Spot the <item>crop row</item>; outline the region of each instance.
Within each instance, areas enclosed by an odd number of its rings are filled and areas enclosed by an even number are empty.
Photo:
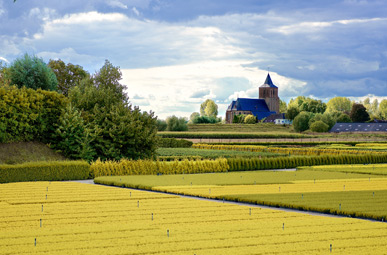
[[[205,144],[193,144],[193,148],[205,149],[222,150],[248,151],[255,152],[266,152],[283,154],[296,155],[314,156],[325,155],[334,155],[351,154],[355,154],[359,155],[364,154],[370,154],[370,151],[356,150],[349,150],[329,149],[307,148],[289,148],[275,147],[259,146],[237,145],[227,145]],[[387,152],[372,152],[373,155],[386,155],[387,157]]]
[[[193,160],[189,161],[188,159],[181,161],[174,161],[170,162],[164,161],[140,160],[126,160],[124,159],[120,161],[107,161],[103,162],[98,160],[92,163],[91,168],[90,166],[92,172],[95,177],[101,176],[118,175],[146,175],[165,174],[196,173],[219,172],[226,172],[229,167],[226,159],[219,158],[215,160]]]
[[[333,252],[344,254],[364,254],[371,249],[374,254],[383,254],[387,246],[382,242],[387,235],[387,229],[380,223],[345,218],[338,219],[243,206],[183,198],[175,196],[153,193],[146,193],[139,191],[73,183],[38,183],[24,185],[6,184],[0,186],[3,201],[8,203],[0,203],[2,216],[0,220],[0,254],[156,254],[254,254],[258,252],[264,254],[306,254],[329,253],[331,247]],[[35,201],[34,195],[26,196],[24,202],[16,206],[12,205],[15,193],[31,190],[37,193],[41,191],[45,192],[47,184],[52,192],[51,201],[41,204],[31,204],[30,200]],[[87,200],[71,202],[75,191]],[[67,198],[67,202],[55,202],[57,196]],[[21,212],[25,213],[23,218],[14,218]],[[125,201],[116,198],[118,197],[126,197]],[[100,199],[100,194],[104,194],[104,200]]]
[[[219,139],[223,138],[230,139],[254,139],[264,138],[268,139],[283,138],[314,138],[315,136],[301,134],[287,133],[213,133],[215,132],[208,133],[186,132],[159,132],[158,135],[163,138],[176,138],[199,139]]]
[[[195,148],[160,148],[156,151],[159,157],[182,157],[180,158],[189,157],[197,157],[215,159],[221,157],[227,158],[234,157],[271,157],[286,156],[286,155],[274,153],[266,152],[257,152],[245,151],[223,150],[199,149]]]

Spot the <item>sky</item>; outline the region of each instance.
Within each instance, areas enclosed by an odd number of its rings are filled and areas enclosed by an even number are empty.
[[[224,117],[227,106],[238,97],[258,98],[258,88],[264,81],[269,71],[274,84],[278,86],[280,99],[287,101],[298,96],[307,96],[326,101],[335,96],[349,97],[358,101],[367,97],[387,100],[387,0],[178,0],[16,0],[0,0],[0,61],[9,64],[26,53],[37,55],[47,62],[51,59],[60,59],[67,63],[78,64],[92,74],[98,71],[107,59],[122,70],[122,84],[127,85],[127,93],[132,104],[144,111],[152,111],[161,119],[174,115],[188,118],[192,112],[199,112],[200,104],[207,99],[213,99],[219,106],[219,116]]]

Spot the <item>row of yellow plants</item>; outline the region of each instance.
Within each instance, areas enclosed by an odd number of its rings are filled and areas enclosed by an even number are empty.
[[[226,145],[204,144],[193,144],[193,148],[203,149],[224,150],[246,151],[257,152],[267,152],[283,154],[296,155],[310,156],[329,155],[354,154],[369,154],[369,151],[359,150],[330,149],[308,148],[292,148],[270,147],[263,146],[245,145]],[[387,153],[383,152],[372,152],[372,154],[387,154]]]
[[[129,175],[144,175],[167,174],[187,174],[198,173],[221,172],[227,172],[229,166],[226,159],[222,158],[214,160],[188,160],[178,161],[176,160],[171,162],[146,160],[129,160],[123,159],[120,161],[105,161],[103,162],[99,160],[91,164],[91,171],[94,175],[94,177],[102,176]]]

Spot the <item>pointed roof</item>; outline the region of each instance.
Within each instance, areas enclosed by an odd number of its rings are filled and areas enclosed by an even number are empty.
[[[265,81],[263,85],[259,86],[262,87],[267,87],[278,88],[278,87],[274,85],[272,81],[269,72],[268,74]]]

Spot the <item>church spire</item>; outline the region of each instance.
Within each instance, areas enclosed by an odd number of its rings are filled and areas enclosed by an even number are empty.
[[[278,87],[274,85],[272,81],[269,73],[268,72],[266,79],[264,83],[261,87],[271,87],[276,88]]]

